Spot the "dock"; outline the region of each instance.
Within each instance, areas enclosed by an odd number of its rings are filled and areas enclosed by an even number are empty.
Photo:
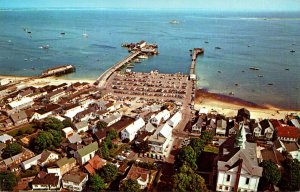
[[[69,73],[75,72],[76,70],[75,66],[71,65],[62,65],[64,66],[59,66],[52,68],[50,68],[42,72],[43,73],[39,76],[42,78],[45,77],[54,76],[58,76],[63,75]]]
[[[139,56],[143,56],[143,55],[147,56],[151,56],[159,54],[158,53],[157,49],[157,45],[153,44],[148,44],[148,43],[144,41],[137,42],[139,43],[122,44],[122,47],[124,47],[128,49],[129,55],[118,62],[108,69],[98,77],[94,84],[95,85],[100,88],[105,88],[105,85],[110,76],[116,71],[118,70],[125,65],[134,61]]]
[[[204,53],[204,49],[202,48],[193,48],[195,49],[189,51],[192,51],[192,55],[191,53],[192,58],[192,62],[190,68],[190,79],[193,80],[197,80],[197,76],[195,70],[195,68],[197,60],[198,55],[202,54]]]
[[[129,62],[136,58],[136,57],[142,53],[141,51],[137,51],[132,53],[108,69],[98,77],[95,83],[99,88],[104,88],[104,86],[109,77],[116,71],[124,65]]]

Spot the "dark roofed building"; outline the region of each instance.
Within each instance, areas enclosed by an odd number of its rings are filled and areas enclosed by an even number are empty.
[[[237,119],[238,122],[245,121],[246,121],[246,122],[250,120],[250,114],[249,110],[248,110],[244,108],[238,110]]]
[[[15,126],[23,124],[28,122],[27,115],[25,112],[26,111],[19,111],[19,112],[12,114],[10,117],[12,120]]]
[[[83,172],[79,171],[79,172],[68,173],[63,176],[62,179],[63,188],[65,188],[72,191],[82,191],[85,185],[88,180],[88,174],[87,174]]]
[[[32,189],[35,190],[56,190],[60,189],[60,187],[59,176],[55,176],[55,174],[51,173],[46,175],[41,174],[39,178],[38,176],[33,179],[32,184]]]

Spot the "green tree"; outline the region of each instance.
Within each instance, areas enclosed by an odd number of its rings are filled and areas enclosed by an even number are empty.
[[[192,138],[190,142],[190,145],[196,153],[197,155],[197,157],[199,157],[205,146],[205,144],[203,140],[199,138]]]
[[[142,190],[140,190],[140,186],[137,181],[138,180],[134,180],[128,179],[127,180],[123,180],[120,187],[120,191],[125,192],[138,192]]]
[[[265,187],[269,187],[271,185],[277,185],[281,178],[281,174],[279,169],[278,168],[276,164],[269,160],[267,161],[263,161],[260,165],[262,168],[263,166],[263,171],[262,176],[259,183],[259,189],[260,187],[263,191]]]
[[[185,147],[181,148],[179,152],[176,156],[176,165],[180,167],[184,165],[188,165],[190,167],[194,170],[198,169],[197,168],[197,164],[196,163],[197,159],[197,155],[196,153],[191,146],[183,146]]]
[[[118,136],[118,134],[116,130],[112,128],[112,129],[109,130],[106,136],[107,137],[111,139],[112,140],[116,139]]]
[[[175,174],[173,177],[173,191],[184,192],[192,191],[195,192],[206,192],[208,191],[206,185],[205,186],[205,181],[201,176],[197,174],[189,167],[185,165],[183,165],[180,169],[179,173]]]
[[[49,132],[45,131],[41,131],[35,139],[33,143],[33,148],[35,152],[40,153],[45,149],[46,149],[52,145],[53,143],[54,138],[52,134]]]
[[[146,141],[142,141],[141,143],[137,144],[134,145],[134,150],[135,148],[136,152],[141,153],[145,153],[149,151],[150,149],[149,143],[147,139]]]
[[[64,124],[59,120],[58,119],[53,117],[48,117],[50,118],[47,118],[45,122],[43,124],[44,129],[47,130],[53,129],[56,130],[62,130],[64,128]]]
[[[9,144],[3,149],[2,158],[5,159],[13,156],[22,152],[22,146],[19,144],[15,142],[10,144]]]
[[[114,180],[117,175],[118,170],[116,166],[110,163],[108,164],[107,164],[101,168],[100,172],[100,176],[104,179],[105,182],[110,182]]]
[[[106,142],[102,142],[101,147],[100,145],[99,153],[102,158],[107,159],[109,158],[109,150],[107,145]]]
[[[96,125],[97,129],[100,130],[105,129],[107,127],[107,123],[103,121],[98,121]]]
[[[300,189],[300,162],[296,159],[291,159],[287,158],[283,163],[283,168],[284,166],[285,170],[281,178],[279,185],[280,189],[284,191],[299,191]]]
[[[65,119],[62,121],[64,128],[68,127],[72,127],[73,125],[70,119],[66,118],[68,119]]]
[[[59,147],[62,140],[62,135],[61,131],[53,130],[49,130],[49,133],[51,133],[53,137],[52,144],[53,145],[56,147]]]
[[[106,187],[106,185],[103,179],[97,174],[96,174],[92,176],[90,182],[91,180],[90,185],[91,189],[94,191],[103,191]]]
[[[213,138],[213,133],[210,131],[204,130],[206,131],[201,132],[200,140],[201,138],[203,140],[205,144],[207,144],[211,142],[212,142]]]
[[[17,182],[17,177],[11,172],[8,171],[0,173],[0,191],[12,191],[15,186],[16,186]]]

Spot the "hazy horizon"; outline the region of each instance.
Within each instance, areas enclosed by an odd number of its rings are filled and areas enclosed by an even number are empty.
[[[128,0],[125,2],[121,0],[115,0],[111,2],[103,0],[92,0],[88,1],[76,0],[66,0],[62,1],[58,0],[49,0],[45,1],[35,0],[0,0],[0,9],[20,9],[41,8],[48,9],[52,8],[56,9],[60,8],[61,9],[109,9],[130,9],[165,10],[185,10],[220,11],[247,11],[251,12],[256,11],[300,11],[300,0],[254,0],[250,1],[240,0],[229,0],[225,1],[221,0],[166,0],[162,1],[158,0],[147,1],[143,0]]]

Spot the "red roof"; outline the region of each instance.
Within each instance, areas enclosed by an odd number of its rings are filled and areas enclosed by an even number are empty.
[[[300,136],[300,134],[298,128],[291,126],[281,126],[277,127],[277,133],[278,137],[294,138],[299,138]]]
[[[277,128],[283,125],[281,123],[280,121],[275,119],[270,119],[272,120],[269,120],[273,126],[275,128]]]

